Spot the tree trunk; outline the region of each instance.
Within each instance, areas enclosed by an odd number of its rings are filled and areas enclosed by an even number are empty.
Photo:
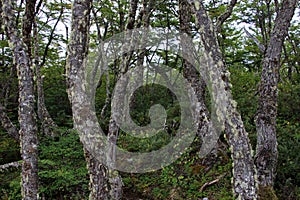
[[[22,198],[27,200],[33,200],[38,198],[38,176],[37,147],[38,143],[37,136],[37,131],[34,107],[34,94],[33,73],[29,53],[30,49],[28,49],[24,41],[17,35],[18,31],[15,21],[16,22],[14,11],[16,10],[14,6],[16,3],[9,0],[5,0],[3,3],[3,21],[5,25],[5,29],[7,33],[14,56],[14,60],[17,66],[19,83],[19,116],[20,132],[19,130],[21,145],[21,153],[23,161],[22,166]],[[26,38],[30,36],[31,30],[28,24],[27,25],[29,19],[25,17],[23,27],[26,27],[23,33]]]
[[[48,53],[49,47],[52,41],[54,36],[54,32],[62,16],[63,12],[63,8],[61,8],[61,12],[50,34],[42,59],[41,63],[40,64],[39,50],[39,46],[38,29],[36,19],[34,22],[34,50],[35,70],[36,74],[37,96],[37,103],[38,115],[39,119],[41,122],[41,129],[43,134],[54,137],[57,133],[57,129],[58,127],[57,125],[53,120],[48,111],[45,104],[45,100],[43,82],[43,77],[42,77],[40,69],[43,67],[46,62],[46,57]]]
[[[196,116],[194,116],[196,123],[197,130],[197,134],[202,141],[203,144],[203,138],[212,138],[210,129],[212,124],[209,118],[209,112],[205,103],[206,84],[202,77],[193,64],[188,62],[183,58],[183,75],[188,81],[191,85],[197,98],[197,102],[194,102],[195,112]],[[191,30],[190,25],[191,19],[191,15],[187,15],[186,13],[191,13],[191,9],[189,4],[187,0],[179,0],[179,12],[180,30],[182,34],[186,34],[189,37],[191,37]],[[218,147],[214,144],[212,149],[209,149],[209,152],[205,151],[200,152],[200,154],[203,158],[202,164],[207,165],[212,165],[216,160]],[[184,38],[182,38],[182,48],[183,54],[187,52],[189,47],[188,43],[186,43]]]
[[[210,77],[213,98],[216,103],[222,103],[226,112],[216,110],[217,117],[221,119],[225,120],[225,130],[229,145],[231,147],[233,163],[233,177],[234,197],[240,199],[256,199],[257,197],[254,175],[254,164],[251,153],[252,148],[249,142],[248,134],[245,130],[241,117],[236,108],[236,102],[231,99],[231,91],[229,81],[229,73],[226,69],[218,43],[215,30],[211,21],[201,1],[196,0],[191,2],[193,3],[193,7],[195,11],[197,24],[199,25],[199,30],[201,37],[202,44],[207,53],[206,58],[212,59],[212,63],[208,64],[209,70],[208,72]]]
[[[90,177],[90,199],[97,200],[103,200],[110,199],[109,194],[109,189],[107,173],[107,167],[102,164],[88,149],[92,143],[88,143],[90,139],[98,136],[97,133],[100,133],[100,129],[95,112],[92,108],[92,104],[84,88],[84,75],[85,63],[88,51],[90,18],[90,12],[92,4],[92,0],[83,0],[81,1],[77,0],[73,3],[71,32],[70,41],[68,47],[68,56],[66,69],[67,77],[67,90],[70,101],[72,105],[72,109],[74,125],[74,128],[79,131],[80,137],[84,145],[84,150]],[[96,144],[100,146],[95,148],[99,153],[99,157],[103,158],[106,154],[102,150],[104,146],[101,141],[105,142],[103,137],[98,140],[101,142]]]
[[[109,123],[108,138],[108,142],[107,159],[109,175],[109,182],[111,187],[110,191],[110,195],[111,199],[118,200],[122,198],[122,192],[123,194],[122,188],[123,184],[122,179],[117,170],[114,170],[115,166],[115,147],[119,133],[119,128],[117,124],[117,119],[121,119],[124,115],[119,114],[127,112],[122,108],[124,108],[123,104],[125,96],[125,91],[114,91],[115,95],[115,98],[120,100],[120,102],[114,106],[118,107],[114,109],[120,112],[115,113],[112,109],[111,118]],[[118,81],[122,81],[122,86],[128,86],[128,78],[124,78],[123,76],[127,71],[129,67],[130,60],[129,60],[131,56],[126,54],[122,57],[120,69],[120,77]],[[135,26],[135,18],[138,4],[138,0],[131,0],[130,5],[129,13],[129,17],[126,25],[126,29],[129,30],[133,29]],[[124,50],[122,51],[128,53]]]
[[[84,152],[87,163],[87,167],[90,174],[90,179],[89,186],[91,191],[89,197],[90,200],[107,200],[111,199],[109,194],[111,189],[110,188],[109,184],[107,167],[101,163],[94,157],[92,155],[87,149],[84,149]]]
[[[269,43],[263,60],[262,67],[261,81],[259,91],[259,100],[256,120],[257,136],[257,143],[255,161],[259,186],[259,193],[262,199],[265,193],[264,189],[271,189],[274,183],[276,172],[275,174],[276,169],[278,154],[277,146],[276,129],[277,102],[278,90],[278,85],[280,62],[282,48],[284,40],[288,32],[288,29],[294,13],[298,0],[283,0],[281,8],[277,14],[275,21],[275,25],[271,35]],[[266,197],[269,199],[272,197]]]

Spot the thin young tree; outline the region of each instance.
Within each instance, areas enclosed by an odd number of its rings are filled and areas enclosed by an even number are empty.
[[[22,176],[22,182],[21,186],[22,190],[22,199],[34,200],[38,198],[38,168],[37,147],[38,143],[37,134],[37,130],[34,106],[34,89],[33,72],[31,58],[31,47],[30,42],[31,38],[32,24],[34,18],[35,8],[35,1],[26,0],[26,4],[25,13],[23,17],[22,30],[22,36],[19,32],[18,28],[17,28],[15,12],[16,11],[15,2],[8,0],[4,0],[2,7],[2,12],[3,22],[13,53],[18,72],[19,88],[19,120],[20,128],[19,130],[22,160],[23,160],[21,178]]]
[[[259,193],[262,197],[268,190],[272,190],[276,174],[276,168],[278,156],[277,144],[276,129],[277,104],[280,62],[282,49],[285,38],[287,36],[289,27],[297,5],[298,0],[283,0],[277,14],[274,25],[265,53],[262,64],[262,71],[259,92],[258,109],[256,118],[257,140],[257,145],[256,149],[255,162],[257,169],[257,173],[259,188]]]

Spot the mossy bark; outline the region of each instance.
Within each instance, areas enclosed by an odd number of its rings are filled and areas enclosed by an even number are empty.
[[[205,102],[206,92],[206,84],[203,78],[200,73],[192,63],[190,63],[185,59],[183,59],[183,75],[186,79],[191,85],[194,91],[190,91],[195,93],[197,98],[197,102],[194,102],[196,116],[194,116],[197,129],[197,134],[201,139],[206,138],[212,138],[210,129],[212,124],[209,118],[209,112]],[[186,34],[190,38],[192,37],[190,24],[191,20],[191,15],[186,14],[192,12],[190,5],[187,0],[179,0],[179,14],[180,30],[182,34]],[[212,165],[216,160],[218,147],[217,143],[205,156],[201,164],[208,165]],[[190,46],[185,40],[188,38],[181,38],[182,53],[184,54],[189,51]],[[184,55],[184,57],[188,57],[188,55]]]
[[[104,153],[105,139],[101,137],[101,129],[98,122],[97,117],[92,105],[91,99],[85,89],[86,80],[85,79],[85,64],[88,52],[90,19],[90,13],[92,4],[92,0],[76,0],[73,2],[72,15],[71,34],[68,49],[68,54],[66,70],[67,78],[67,91],[72,107],[74,127],[79,133],[81,141],[84,145],[85,156],[90,177],[90,193],[89,198],[93,200],[110,200],[107,167],[99,161],[107,155]],[[91,151],[95,152],[92,155]]]
[[[199,25],[199,31],[202,44],[207,53],[205,56],[213,61],[209,62],[210,69],[209,73],[211,84],[211,89],[216,90],[216,93],[212,94],[217,104],[222,103],[226,111],[225,113],[217,108],[216,113],[218,118],[223,118],[225,121],[225,131],[231,150],[233,162],[233,189],[235,198],[240,199],[257,199],[257,190],[255,182],[255,170],[251,152],[252,149],[249,140],[248,135],[243,124],[241,117],[236,108],[236,102],[232,100],[231,89],[229,78],[229,73],[224,62],[217,39],[215,28],[212,23],[205,9],[202,1],[194,0],[196,1],[189,1],[193,3],[193,8],[195,12],[197,24]]]
[[[21,36],[16,33],[18,33],[18,29],[16,25],[15,13],[15,2],[9,0],[5,0],[2,7],[3,11],[2,15],[6,33],[9,39],[10,47],[12,48],[15,62],[17,67],[19,84],[19,119],[20,129],[19,131],[21,147],[21,155],[23,160],[21,178],[22,199],[33,200],[38,198],[38,170],[37,145],[38,145],[36,121],[34,107],[34,93],[33,70],[31,65],[30,52],[30,48],[26,45],[27,41],[30,37],[32,25],[30,21],[32,15],[34,15],[34,5],[33,10],[27,6],[32,5],[33,2],[26,1],[26,9],[25,16],[23,19],[23,30],[24,42]]]
[[[274,27],[263,59],[261,79],[259,90],[259,96],[258,109],[256,118],[257,140],[257,145],[256,149],[255,162],[257,169],[257,175],[259,187],[260,199],[266,199],[265,196],[271,194],[275,197],[268,197],[268,199],[275,199],[276,196],[273,191],[272,186],[273,186],[276,174],[276,169],[278,154],[277,146],[276,127],[277,106],[279,71],[281,54],[283,43],[288,32],[288,29],[293,16],[298,0],[286,0],[282,2],[281,7],[278,12],[276,17]]]

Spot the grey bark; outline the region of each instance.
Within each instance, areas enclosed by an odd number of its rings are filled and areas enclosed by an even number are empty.
[[[10,0],[5,0],[3,3],[3,21],[10,43],[14,56],[14,61],[17,65],[19,84],[19,116],[20,132],[19,130],[21,145],[21,153],[23,162],[22,165],[22,175],[21,173],[22,181],[22,198],[28,200],[38,199],[38,173],[37,150],[38,141],[37,138],[37,129],[34,108],[34,98],[33,73],[28,48],[25,43],[18,34],[18,30],[16,24],[15,13],[15,3]],[[28,17],[25,17],[23,27],[27,27],[23,32],[26,39],[31,32],[27,21]]]
[[[206,56],[212,58],[213,63],[210,64],[211,68],[210,67],[211,82],[213,80],[212,87],[218,90],[219,93],[223,93],[228,99],[223,99],[226,112],[226,116],[218,116],[221,117],[225,117],[225,130],[228,142],[231,148],[233,163],[233,185],[235,198],[244,199],[257,199],[257,193],[254,175],[255,171],[254,168],[254,164],[251,153],[252,150],[247,133],[242,122],[241,117],[236,108],[236,102],[231,99],[231,93],[229,81],[229,73],[226,68],[217,40],[216,33],[212,24],[211,20],[205,10],[202,1],[194,0],[196,1],[190,1],[193,5],[194,10],[196,15],[196,19],[199,26],[199,31],[201,35],[201,40],[205,50],[210,53]],[[221,77],[216,72],[221,70]]]
[[[211,126],[212,126],[211,122],[209,118],[209,112],[205,103],[206,84],[202,77],[193,64],[188,62],[183,58],[183,75],[191,85],[197,98],[197,102],[194,102],[195,112],[195,116],[194,116],[197,129],[197,134],[201,140],[208,137],[212,138],[213,137],[209,134],[213,133],[209,131]],[[191,9],[190,5],[187,0],[179,0],[179,11],[180,31],[184,34],[186,34],[190,39],[191,35],[191,29],[190,25],[191,19],[191,15],[187,15],[186,13],[191,13]],[[218,146],[216,145],[211,150],[208,155],[207,154],[201,162],[206,165],[211,165],[215,161],[217,154]],[[181,42],[183,54],[188,53],[189,46],[185,39],[186,38],[182,38],[182,44]]]
[[[277,103],[279,73],[281,53],[284,40],[287,35],[289,26],[295,10],[298,0],[284,0],[277,14],[274,27],[263,59],[261,79],[259,90],[259,96],[258,109],[256,118],[257,138],[257,144],[255,162],[257,169],[258,182],[260,186],[273,186],[274,182],[277,162],[278,152],[277,148],[276,127]]]
[[[99,137],[100,129],[94,109],[92,107],[92,103],[86,92],[84,87],[85,75],[83,74],[85,70],[85,60],[87,56],[88,50],[89,37],[90,15],[92,0],[76,0],[73,4],[72,16],[71,33],[68,48],[68,54],[66,70],[67,78],[67,90],[70,101],[72,105],[74,128],[78,130],[80,135],[81,140],[85,146],[84,151],[90,178],[90,199],[95,200],[110,199],[109,194],[109,187],[107,171],[107,167],[102,164],[89,150],[93,150],[92,145],[88,140],[100,141],[94,149],[98,149],[99,155],[96,156],[104,157],[105,155],[103,151],[100,150],[104,148],[104,139]]]
[[[2,165],[0,165],[0,172],[8,171],[9,169],[13,168],[17,168],[21,167],[22,163],[21,161],[17,161],[9,163]]]
[[[244,28],[244,30],[246,34],[249,38],[253,40],[258,47],[261,52],[264,53],[265,51],[265,46],[261,43],[260,43],[258,39],[249,32],[248,32],[246,28]]]
[[[25,13],[23,17],[22,28],[22,32],[23,40],[27,48],[29,58],[31,59],[32,57],[32,36],[31,34],[34,20],[35,16],[35,8],[36,0],[26,0],[25,9]]]

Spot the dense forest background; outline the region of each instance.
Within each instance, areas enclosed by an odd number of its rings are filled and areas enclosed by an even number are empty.
[[[29,3],[23,0],[10,3],[15,4],[14,22],[19,32],[25,33],[24,22],[31,20],[30,38],[24,37],[24,42],[29,48],[34,74],[34,105],[38,130],[38,174],[39,196],[43,199],[89,199],[89,175],[84,150],[77,133],[73,128],[72,109],[67,92],[66,65],[68,53],[67,47],[71,37],[72,2],[66,0],[38,1],[33,4],[34,16],[30,19],[27,14]],[[217,38],[224,61],[230,73],[230,81],[232,88],[233,99],[237,101],[237,107],[249,136],[251,145],[255,147],[257,143],[257,133],[255,121],[259,104],[259,96],[263,59],[274,28],[274,24],[281,2],[267,0],[233,1],[222,1],[214,0],[204,2],[205,9],[216,29]],[[200,158],[198,154],[202,140],[197,136],[188,151],[172,164],[160,170],[142,174],[126,173],[120,172],[123,184],[123,199],[201,199],[206,197],[210,199],[234,199],[232,184],[232,160],[228,142],[223,134],[220,137],[220,146],[215,157]],[[273,191],[279,199],[300,199],[300,37],[300,22],[299,1],[282,47],[278,81],[278,92],[276,126],[278,146],[278,156],[276,176]],[[6,31],[5,24],[1,18],[0,41],[0,118],[2,125],[0,129],[0,199],[21,199],[21,158],[19,137],[15,133],[20,127],[19,120],[19,89],[17,67]],[[158,149],[169,143],[176,132],[180,118],[180,110],[178,104],[169,90],[158,85],[150,83],[136,91],[130,106],[130,113],[135,122],[141,126],[149,124],[149,108],[154,104],[162,104],[167,112],[166,129],[154,136],[146,139],[134,138],[121,130],[116,143],[121,147],[132,152],[146,152]],[[93,50],[102,41],[129,28],[133,1],[113,0],[94,1],[90,14],[89,47]],[[143,0],[137,1],[136,14],[133,18],[135,27],[146,27],[165,28],[173,30],[182,30],[178,1],[160,1]],[[107,134],[110,130],[111,118],[110,105],[114,87],[122,71],[120,61],[110,65],[108,72],[103,75],[96,91],[96,112],[101,127]],[[135,66],[134,62],[155,62],[155,58],[159,58],[159,62],[183,72],[184,61],[166,50],[154,50],[148,49],[137,53],[130,57],[130,66]],[[197,21],[192,14],[189,23],[191,37],[199,38]],[[209,93],[206,89],[205,93],[207,105],[209,105]],[[225,21],[219,22],[223,14],[228,14]],[[145,70],[144,77],[149,76]],[[6,2],[0,1],[2,6]]]

